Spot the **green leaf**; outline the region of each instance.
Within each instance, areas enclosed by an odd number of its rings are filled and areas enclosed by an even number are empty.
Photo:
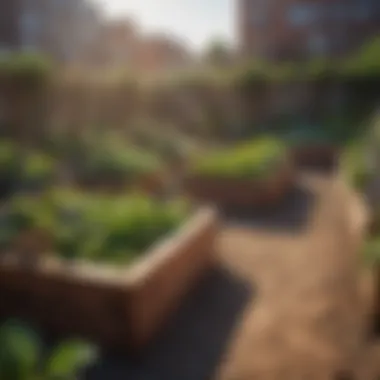
[[[94,346],[81,341],[73,340],[61,344],[54,350],[47,363],[45,371],[45,376],[53,378],[68,378],[74,375],[79,371],[94,362],[97,356],[97,352]]]
[[[41,350],[41,344],[36,334],[30,329],[16,321],[9,321],[0,328],[0,379],[5,380],[27,380],[36,375],[35,371],[37,370],[38,361]]]

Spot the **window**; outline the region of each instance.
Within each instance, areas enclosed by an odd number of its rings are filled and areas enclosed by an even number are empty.
[[[288,18],[290,22],[293,26],[305,26],[316,20],[318,15],[317,12],[318,12],[317,8],[311,5],[307,4],[299,4],[293,6],[289,9]]]

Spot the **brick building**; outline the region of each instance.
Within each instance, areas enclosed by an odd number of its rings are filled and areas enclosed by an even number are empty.
[[[240,51],[244,57],[280,60],[281,59],[305,59],[318,56],[337,56],[346,54],[354,50],[370,37],[380,34],[380,0],[238,0],[238,20]]]
[[[0,51],[36,51],[46,53],[56,60],[65,62],[77,59],[85,48],[95,36],[96,25],[99,18],[93,4],[86,0],[0,0]]]
[[[132,19],[124,18],[107,20],[102,23],[96,43],[93,48],[92,55],[92,64],[103,67],[110,68],[120,68],[129,66],[129,67],[133,66],[135,61],[140,38],[139,31],[140,33],[139,27]]]
[[[138,68],[144,71],[155,72],[163,72],[173,70],[179,70],[188,68],[193,62],[193,58],[185,43],[174,38],[174,37],[158,34],[150,36],[147,36],[141,39],[140,45],[138,50],[137,61]]]

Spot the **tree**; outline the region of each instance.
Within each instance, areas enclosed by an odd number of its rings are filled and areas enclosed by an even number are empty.
[[[216,66],[224,66],[229,64],[232,60],[232,54],[231,49],[228,43],[221,38],[212,38],[208,43],[204,51],[204,60],[209,64]]]

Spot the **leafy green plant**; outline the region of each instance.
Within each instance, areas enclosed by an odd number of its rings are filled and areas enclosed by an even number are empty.
[[[111,145],[102,147],[100,146],[96,149],[88,150],[86,155],[82,163],[78,163],[78,167],[79,175],[87,181],[95,181],[99,180],[103,181],[122,180],[122,179],[133,180],[141,176],[157,172],[160,168],[161,164],[158,158],[144,151],[128,146],[118,146]]]
[[[64,342],[55,347],[51,352],[47,351],[37,333],[28,326],[18,321],[12,321],[7,322],[0,327],[0,378],[3,380],[54,380],[58,379],[67,380],[76,380],[78,372],[94,362],[96,358],[97,353],[94,347],[86,343],[79,340],[72,340]]]
[[[36,188],[38,189],[52,182],[55,176],[56,169],[56,165],[55,160],[49,156],[41,153],[32,152],[26,156],[21,169],[20,174],[20,185],[26,189],[31,188]]]
[[[2,191],[3,195],[7,195],[8,193],[12,191],[19,174],[20,169],[21,171],[20,153],[16,146],[12,142],[8,141],[2,141],[0,144],[0,174]]]
[[[268,138],[261,138],[238,147],[230,149],[222,149],[198,160],[193,166],[192,170],[194,174],[208,177],[227,178],[265,179],[266,177],[270,176],[282,166],[286,160],[287,156],[287,150],[286,146],[276,139]]]
[[[37,151],[23,150],[11,141],[4,140],[0,142],[0,176],[2,184],[2,190],[7,189],[4,195],[9,195],[9,193],[21,189],[26,190],[35,189],[39,190],[49,184],[54,178],[56,170],[56,161],[50,156]]]
[[[33,90],[33,91],[41,88],[46,85],[51,75],[52,69],[51,64],[47,58],[41,55],[37,54],[14,53],[3,57],[0,60],[0,82],[7,85],[12,89]]]
[[[63,258],[70,259],[82,259],[94,261],[116,263],[127,263],[146,250],[152,244],[175,229],[182,223],[188,212],[188,204],[184,201],[157,202],[151,198],[135,195],[112,197],[70,192],[51,192],[39,198],[19,197],[13,200],[3,218],[2,245],[7,247],[21,232],[36,229],[42,229],[50,235],[54,246],[50,248]]]
[[[376,236],[367,240],[364,247],[363,254],[364,260],[366,264],[372,265],[379,264],[380,260],[380,237]]]
[[[370,164],[368,160],[368,152],[364,141],[355,141],[347,146],[346,150],[345,150],[341,159],[342,163],[342,167],[343,173],[350,184],[356,189],[360,191],[365,191],[367,186],[369,185],[374,176],[374,168]]]

